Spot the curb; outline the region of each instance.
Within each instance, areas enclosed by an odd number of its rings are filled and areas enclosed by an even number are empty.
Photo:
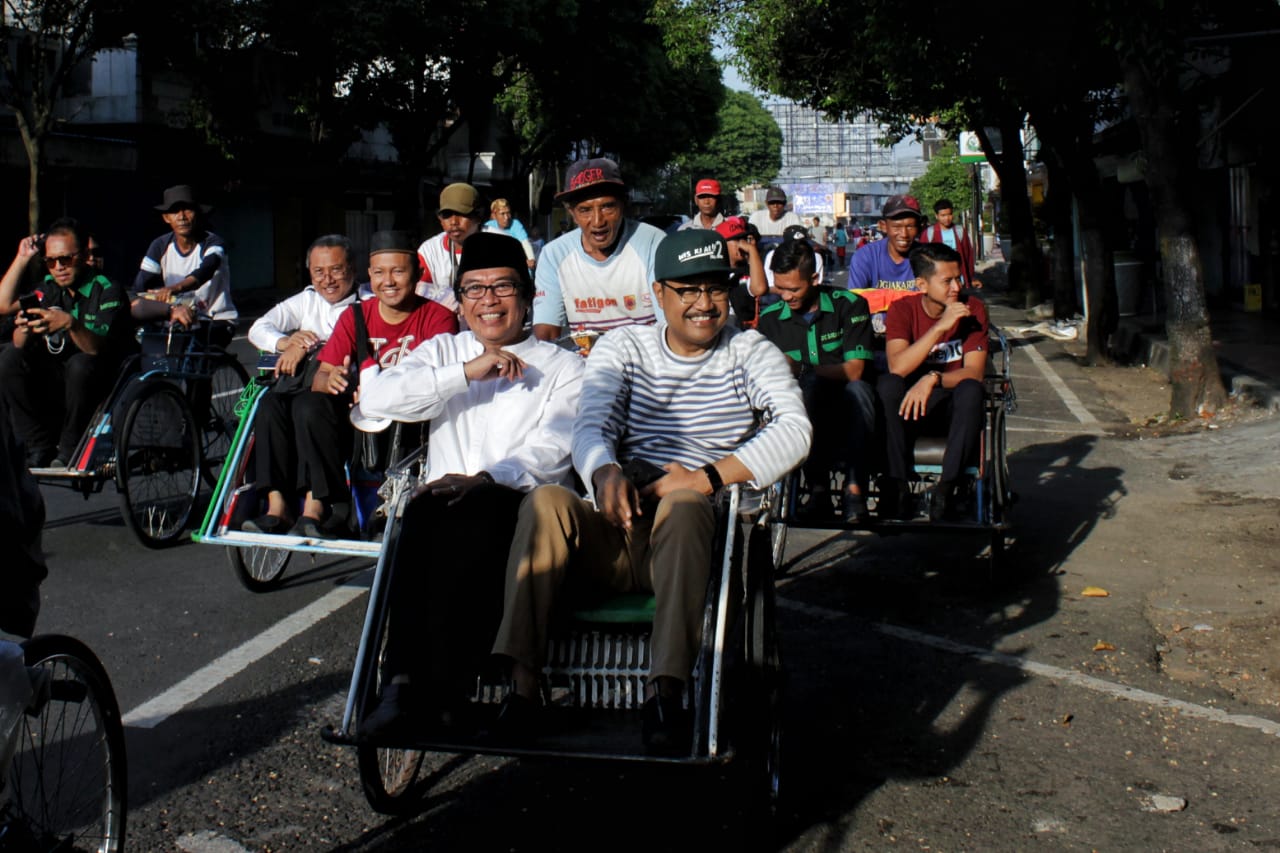
[[[1273,412],[1280,412],[1280,389],[1269,380],[1250,373],[1246,368],[1228,359],[1219,356],[1218,363],[1224,381],[1229,387],[1231,396]],[[1143,332],[1132,333],[1131,346],[1123,348],[1134,353],[1137,360],[1156,370],[1167,379],[1171,379],[1170,362],[1170,349],[1167,340],[1161,336]]]

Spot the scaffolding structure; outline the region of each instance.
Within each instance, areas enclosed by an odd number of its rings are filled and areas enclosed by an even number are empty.
[[[830,121],[820,112],[786,100],[774,99],[765,102],[764,106],[773,116],[783,134],[782,168],[776,179],[777,183],[809,183],[818,182],[835,184],[838,191],[859,192],[861,185],[876,184],[905,186],[926,170],[925,149],[913,139],[887,147],[880,143],[886,129],[865,114],[853,120]]]

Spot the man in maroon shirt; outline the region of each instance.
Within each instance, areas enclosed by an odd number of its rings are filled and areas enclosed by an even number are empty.
[[[960,254],[944,244],[928,243],[915,246],[909,256],[919,293],[892,303],[886,317],[886,353],[889,371],[878,380],[877,389],[884,406],[888,478],[882,485],[878,513],[883,517],[902,517],[905,483],[911,467],[911,437],[929,427],[945,431],[947,440],[939,487],[942,501],[934,501],[930,514],[934,520],[959,518],[959,505],[968,493],[969,482],[964,472],[976,464],[983,415],[984,383],[988,345],[986,308],[980,300],[960,296],[964,283]]]

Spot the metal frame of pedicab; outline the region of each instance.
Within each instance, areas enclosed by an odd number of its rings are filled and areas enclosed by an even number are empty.
[[[984,382],[984,421],[980,435],[978,465],[967,472],[976,478],[970,518],[930,521],[928,510],[941,469],[946,437],[920,436],[913,447],[915,477],[909,484],[915,515],[908,519],[881,519],[873,515],[870,521],[857,525],[846,525],[832,513],[830,519],[796,516],[801,489],[799,472],[794,472],[784,483],[781,510],[773,528],[773,550],[776,565],[781,566],[787,527],[839,530],[868,530],[887,535],[908,532],[928,532],[981,534],[989,538],[988,564],[993,574],[1000,569],[1013,526],[1012,507],[1016,500],[1008,471],[1007,416],[1017,411],[1017,396],[1012,380],[1011,349],[1005,333],[993,323],[988,326],[989,354]],[[879,498],[873,484],[868,498]]]
[[[648,624],[624,615],[599,617],[608,607],[572,618],[570,633],[553,636],[542,680],[550,714],[592,714],[590,732],[561,728],[550,735],[518,743],[489,740],[483,734],[429,731],[407,740],[362,740],[358,727],[377,697],[389,602],[390,566],[394,564],[404,510],[416,484],[428,477],[418,452],[390,470],[385,490],[389,503],[388,527],[375,572],[342,721],[321,733],[329,742],[356,747],[362,783],[369,802],[378,811],[392,815],[412,810],[425,792],[415,779],[427,752],[558,758],[716,766],[741,759],[761,816],[776,811],[780,780],[782,666],[778,646],[769,522],[783,493],[779,483],[760,493],[734,485],[722,490],[717,500],[717,531],[700,647],[688,699],[694,715],[694,737],[689,755],[651,756],[640,747],[639,710],[644,698],[643,683],[648,674]],[[507,686],[478,677],[473,702],[494,706],[504,697]],[[727,702],[730,692],[741,701]]]
[[[232,365],[242,385],[248,381],[247,373],[235,357],[221,348],[201,344],[199,333],[168,327],[163,330],[143,327],[137,332],[142,351],[125,358],[109,394],[94,413],[66,468],[31,468],[32,475],[42,484],[69,487],[86,497],[101,492],[107,482],[114,481],[121,496],[121,512],[126,524],[147,547],[162,547],[179,542],[197,498],[202,477],[208,482],[214,479],[206,464],[205,446],[218,437],[209,438],[207,426],[197,423],[189,398],[192,390],[178,383],[209,382],[211,417],[216,411],[213,378],[223,365]],[[192,442],[192,482],[185,492],[185,506],[180,513],[180,522],[158,533],[143,522],[152,504],[130,498],[129,469],[119,464],[119,448],[130,449],[132,428],[144,402],[158,396],[165,396],[192,428],[181,433]],[[155,473],[168,464],[173,454],[140,453],[139,467]]]

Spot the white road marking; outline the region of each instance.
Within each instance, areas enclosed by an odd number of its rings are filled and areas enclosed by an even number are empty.
[[[1081,424],[1095,427],[1099,426],[1099,421],[1082,403],[1074,393],[1056,373],[1044,358],[1029,341],[1017,350],[1021,352],[1025,352],[1047,382],[1055,391],[1071,413],[1078,419]]]
[[[870,626],[881,634],[987,663],[998,665],[1106,695],[1156,707],[1174,710],[1188,717],[1255,730],[1268,735],[1280,737],[1280,722],[1250,715],[1232,714],[1219,709],[1196,704],[1098,678],[1074,671],[953,641],[948,639],[889,624],[877,623]],[[777,606],[828,620],[841,620],[851,618],[848,614],[836,610],[780,598]]]
[[[364,586],[340,586],[309,605],[299,610],[200,669],[162,693],[125,714],[123,719],[124,725],[142,728],[153,728],[298,635],[365,593]]]

